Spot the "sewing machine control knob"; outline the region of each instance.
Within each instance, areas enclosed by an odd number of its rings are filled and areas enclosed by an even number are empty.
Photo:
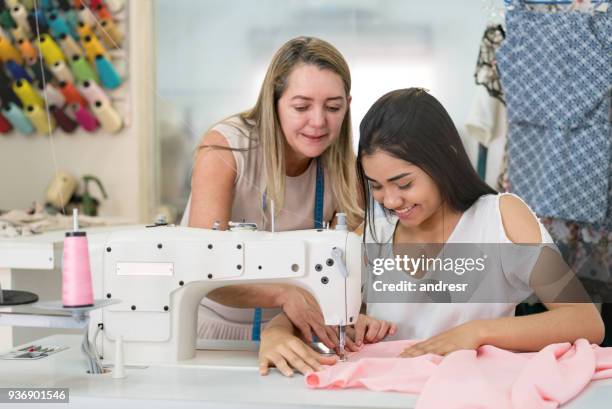
[[[342,252],[340,248],[334,247],[331,252],[331,256],[337,266],[337,267],[341,274],[344,278],[348,278],[348,271],[344,262],[342,258]]]
[[[335,230],[339,230],[346,231],[347,229],[346,214],[344,213],[337,213],[336,216],[337,222],[335,228]]]

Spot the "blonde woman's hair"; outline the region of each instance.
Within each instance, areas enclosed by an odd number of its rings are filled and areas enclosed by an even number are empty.
[[[242,124],[246,129],[245,136],[255,136],[249,140],[249,148],[254,142],[261,146],[264,165],[266,198],[267,202],[274,200],[276,209],[282,209],[285,195],[285,178],[277,176],[286,174],[284,151],[285,138],[283,135],[276,107],[279,99],[287,88],[289,75],[296,66],[305,64],[332,71],[341,77],[347,98],[350,94],[351,80],[348,64],[338,50],[326,41],[312,37],[298,37],[287,42],[275,53],[267,71],[256,103],[254,107],[239,114]],[[346,213],[349,226],[355,228],[363,221],[363,211],[359,205],[358,185],[356,175],[356,157],[353,150],[350,109],[349,105],[341,127],[340,134],[321,156],[322,163],[331,183],[331,187],[338,206],[337,212]]]

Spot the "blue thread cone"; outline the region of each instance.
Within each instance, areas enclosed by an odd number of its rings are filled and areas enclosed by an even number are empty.
[[[49,29],[48,23],[43,11],[44,10],[38,9],[40,10],[30,12],[28,16],[28,21],[33,31],[37,33],[37,20],[38,22],[38,30],[40,30],[41,34]]]
[[[95,59],[95,64],[101,81],[103,86],[109,89],[114,89],[118,88],[121,84],[121,80],[118,74],[111,63],[102,55],[97,55]]]
[[[43,9],[47,10],[51,10],[55,8],[55,6],[53,0],[40,0],[40,5]]]
[[[79,40],[79,37],[77,29],[79,20],[76,11],[72,9],[68,10],[64,14],[65,19],[71,31],[71,35],[75,40]]]
[[[73,35],[68,25],[64,19],[60,16],[58,12],[54,12],[49,15],[49,24],[51,28],[52,33],[55,38],[59,38],[59,36],[63,33],[67,35]]]
[[[34,133],[34,128],[21,109],[14,103],[10,102],[7,107],[4,107],[2,111],[3,114],[12,125],[15,129],[24,134],[28,135]]]
[[[5,64],[11,75],[15,81],[22,79],[27,81],[31,83],[33,82],[30,76],[24,68],[24,67],[17,63],[12,60],[8,60]]]

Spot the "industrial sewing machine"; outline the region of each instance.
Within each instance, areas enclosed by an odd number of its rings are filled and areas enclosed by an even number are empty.
[[[227,231],[163,226],[113,232],[108,236],[103,251],[103,295],[122,302],[102,309],[102,353],[105,361],[113,361],[114,343],[118,336],[122,336],[125,361],[129,364],[177,363],[194,357],[196,348],[196,329],[198,304],[210,291],[223,286],[248,283],[285,283],[299,286],[309,291],[319,303],[327,325],[347,326],[356,323],[361,303],[360,287],[361,283],[361,239],[356,234],[348,232],[344,226],[334,229],[305,230],[275,233],[245,229],[242,223]]]

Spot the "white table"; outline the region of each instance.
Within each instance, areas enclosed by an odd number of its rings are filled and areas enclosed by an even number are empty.
[[[103,408],[116,407],[145,408],[297,408],[413,408],[416,401],[416,395],[374,392],[363,390],[311,390],[307,388],[301,375],[286,378],[274,370],[266,377],[258,375],[257,354],[252,351],[197,351],[197,357],[179,366],[150,366],[143,369],[126,368],[127,378],[113,379],[112,374],[88,375],[83,357],[79,349],[81,337],[74,335],[57,335],[38,340],[37,344],[69,345],[71,349],[34,361],[0,361],[0,385],[7,387],[69,388],[71,407]],[[68,406],[55,403],[55,407]]]
[[[392,392],[374,392],[361,389],[339,390],[312,390],[306,387],[301,374],[287,379],[274,370],[266,377],[258,375],[257,357],[255,351],[197,351],[197,357],[178,365],[150,366],[139,369],[126,367],[127,378],[113,380],[112,373],[100,375],[88,375],[79,346],[82,337],[75,335],[57,335],[38,340],[37,344],[68,345],[69,349],[39,360],[31,361],[0,361],[0,386],[7,387],[69,388],[71,407],[86,407],[90,409],[117,407],[144,408],[222,408],[226,409],[253,408],[414,408],[418,396]],[[612,379],[592,382],[576,399],[563,406],[564,409],[610,409],[612,402]],[[67,407],[67,404],[57,404],[53,407]]]

